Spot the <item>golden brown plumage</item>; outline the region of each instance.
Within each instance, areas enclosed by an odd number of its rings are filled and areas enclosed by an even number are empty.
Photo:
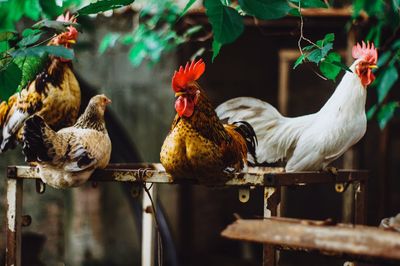
[[[210,101],[198,84],[194,78],[198,79],[204,70],[204,63],[200,60],[196,65],[194,62],[184,70],[183,67],[180,71],[189,75],[193,72],[202,72],[191,74],[193,78],[185,79],[178,86],[173,82],[173,87],[178,97],[175,107],[178,112],[173,123],[170,131],[163,144],[160,155],[160,160],[167,172],[176,178],[189,177],[193,177],[205,182],[215,182],[230,176],[235,171],[240,171],[247,163],[247,159],[248,145],[253,151],[256,140],[251,127],[245,123],[227,125],[223,125],[218,118]],[[179,73],[174,75],[174,79],[179,79]]]
[[[73,125],[77,118],[80,106],[81,96],[80,88],[75,76],[71,69],[72,65],[70,61],[60,58],[50,56],[46,66],[41,73],[20,92],[15,94],[6,103],[5,101],[0,104],[0,153],[14,147],[17,142],[21,142],[21,136],[22,130],[25,120],[34,114],[41,116],[52,129],[56,130],[65,127]],[[77,39],[77,32],[75,28],[69,26],[69,31],[62,33],[51,40],[48,45],[63,45],[67,47]],[[62,17],[60,20],[67,20],[76,21],[68,16],[67,18]]]
[[[27,162],[36,162],[42,181],[56,188],[64,188],[81,185],[88,179],[96,168],[102,168],[106,167],[110,159],[111,151],[111,142],[108,135],[104,119],[104,112],[107,105],[111,102],[105,95],[97,95],[91,99],[88,106],[85,111],[80,117],[73,127],[64,128],[56,132],[49,127],[40,116],[34,115],[27,119],[23,131],[23,153],[25,154]]]

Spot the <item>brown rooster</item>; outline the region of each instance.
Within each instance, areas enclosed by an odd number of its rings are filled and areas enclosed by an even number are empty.
[[[72,65],[70,61],[63,58],[49,56],[48,63],[41,73],[20,92],[15,94],[7,101],[0,103],[0,153],[14,147],[16,143],[22,141],[21,135],[23,126],[26,119],[34,114],[41,116],[49,126],[56,130],[64,127],[73,125],[77,118],[80,106],[81,96],[79,85],[71,69]],[[67,31],[55,36],[47,45],[63,45],[68,48],[75,43],[78,36],[78,32],[75,27],[69,26]],[[56,20],[67,22],[76,22],[75,18],[68,13],[64,16],[62,15]]]
[[[104,119],[104,114],[106,107],[112,101],[103,95],[97,95],[91,99],[85,111],[79,118],[74,126],[62,129],[57,132],[51,129],[40,116],[34,115],[26,120],[23,132],[23,153],[25,154],[27,162],[36,162],[42,181],[56,188],[64,188],[81,185],[89,178],[96,168],[102,168],[106,167],[110,159],[111,151],[111,142],[106,127]]]
[[[172,87],[175,92],[176,99],[175,106],[177,114],[174,120],[170,131],[163,144],[160,155],[160,160],[167,172],[176,178],[191,177],[198,179],[202,182],[219,182],[231,177],[233,172],[242,170],[247,164],[247,157],[249,152],[253,157],[257,140],[253,129],[247,122],[238,122],[231,124],[222,124],[215,112],[213,106],[203,90],[196,81],[202,75],[205,70],[205,64],[201,59],[196,62],[187,63],[185,69],[181,66],[178,72],[177,70],[172,79]]]

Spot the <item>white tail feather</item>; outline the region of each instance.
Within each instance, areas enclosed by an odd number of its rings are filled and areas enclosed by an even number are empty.
[[[237,121],[245,121],[250,123],[256,133],[258,140],[258,145],[256,150],[257,160],[258,163],[266,162],[271,163],[279,161],[291,156],[296,145],[298,138],[304,130],[314,119],[315,114],[293,118],[284,117],[271,105],[258,99],[247,97],[239,97],[227,101],[218,106],[216,111],[221,120],[228,120],[228,124]]]

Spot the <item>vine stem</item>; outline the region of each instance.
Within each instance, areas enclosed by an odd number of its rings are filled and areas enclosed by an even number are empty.
[[[300,35],[298,41],[298,47],[301,54],[302,56],[303,54],[303,49],[302,51],[301,41],[303,40],[308,42],[308,43],[317,47],[320,49],[322,48],[308,38],[306,37],[304,37],[304,32],[303,30],[304,26],[304,22],[301,10],[301,0],[299,0],[298,9],[298,11],[300,15]]]

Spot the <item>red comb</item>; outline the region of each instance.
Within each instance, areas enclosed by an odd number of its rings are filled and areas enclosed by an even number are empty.
[[[373,42],[371,45],[368,41],[366,45],[364,41],[362,41],[362,45],[361,45],[358,43],[353,47],[352,52],[352,57],[356,59],[363,58],[370,63],[375,64],[377,63],[378,56],[377,49],[375,48]]]
[[[188,83],[192,82],[200,78],[200,76],[204,73],[205,69],[205,64],[201,58],[197,62],[193,61],[189,64],[189,61],[186,65],[184,69],[181,65],[178,71],[175,71],[174,75],[172,79],[172,87],[175,92],[177,92],[186,87]]]
[[[67,22],[76,23],[76,19],[77,20],[75,16],[70,14],[70,12],[68,11],[64,14],[66,15],[61,14],[61,15],[57,17],[56,21]]]

